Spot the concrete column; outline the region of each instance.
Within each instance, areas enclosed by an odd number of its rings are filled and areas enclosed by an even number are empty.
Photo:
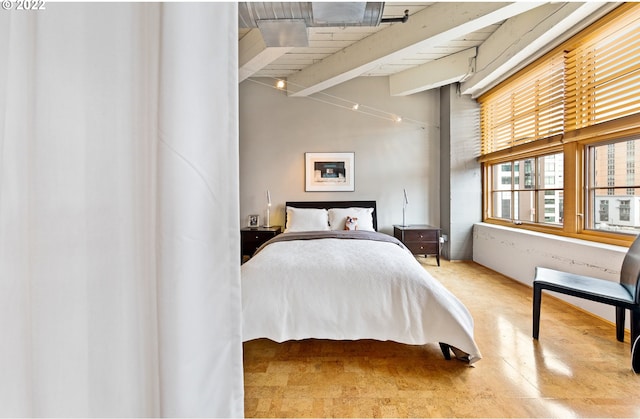
[[[441,154],[440,173],[440,214],[442,234],[446,239],[442,247],[442,256],[449,260],[473,260],[473,224],[481,221],[482,201],[482,189],[480,165],[477,160],[480,149],[480,123],[479,104],[469,96],[459,94],[457,84],[440,87],[440,150]]]

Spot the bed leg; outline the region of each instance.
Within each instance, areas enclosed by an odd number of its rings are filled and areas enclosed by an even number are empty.
[[[440,347],[445,359],[448,360],[452,359],[451,358],[451,354],[450,347],[448,344],[443,343],[439,343]]]

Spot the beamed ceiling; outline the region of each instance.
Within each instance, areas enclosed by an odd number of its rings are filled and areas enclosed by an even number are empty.
[[[378,76],[388,78],[391,95],[407,95],[460,81],[462,93],[476,96],[611,10],[620,3],[582,2],[442,2],[424,3],[410,2],[346,3],[253,2],[239,4],[239,82],[249,78],[286,79],[287,94],[291,96],[308,96],[356,77]],[[406,10],[406,22],[401,22]]]

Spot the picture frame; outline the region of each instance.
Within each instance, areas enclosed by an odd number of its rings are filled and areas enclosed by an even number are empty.
[[[248,227],[251,228],[258,228],[260,223],[260,216],[255,214],[253,214],[248,216]]]
[[[305,153],[305,191],[354,191],[354,152],[321,153],[311,152]]]

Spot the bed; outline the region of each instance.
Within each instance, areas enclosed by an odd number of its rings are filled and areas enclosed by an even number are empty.
[[[482,358],[473,336],[473,319],[466,307],[449,291],[429,274],[401,242],[389,235],[377,232],[376,201],[299,201],[286,203],[286,223],[284,232],[264,244],[241,268],[243,309],[243,342],[264,337],[277,342],[306,339],[357,340],[361,339],[388,340],[410,345],[439,344],[445,359],[455,357],[471,364]],[[344,230],[346,216],[356,218],[357,230]]]

